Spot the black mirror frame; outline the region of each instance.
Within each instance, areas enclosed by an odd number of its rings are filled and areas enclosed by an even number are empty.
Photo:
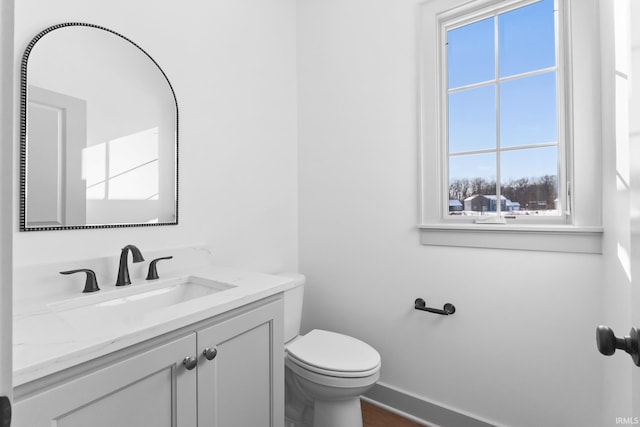
[[[36,35],[30,42],[26,48],[21,60],[20,101],[20,189],[19,214],[19,231],[39,231],[85,229],[94,229],[174,225],[178,225],[179,201],[179,112],[177,98],[173,87],[166,74],[156,61],[140,46],[122,34],[102,26],[87,23],[75,22],[69,22],[48,27]],[[176,196],[175,205],[175,220],[170,222],[146,223],[127,223],[84,225],[72,225],[27,227],[26,220],[26,184],[27,138],[27,68],[29,56],[36,43],[44,36],[52,31],[71,26],[80,26],[98,29],[111,33],[130,43],[150,59],[162,74],[170,88],[175,103],[176,113],[176,161],[175,192]]]

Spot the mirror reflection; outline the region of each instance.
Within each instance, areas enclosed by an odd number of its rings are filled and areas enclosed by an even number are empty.
[[[128,39],[107,29],[86,24],[63,24],[46,29],[35,38],[24,53],[22,75],[22,130],[21,229],[25,231],[76,228],[177,224],[177,105],[174,92],[165,74],[147,53]]]

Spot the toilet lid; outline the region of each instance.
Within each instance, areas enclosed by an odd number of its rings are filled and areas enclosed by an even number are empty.
[[[304,367],[323,373],[331,372],[336,373],[368,373],[379,368],[381,360],[379,353],[369,345],[355,338],[337,333],[321,330],[313,330],[287,346],[286,350],[291,360]]]

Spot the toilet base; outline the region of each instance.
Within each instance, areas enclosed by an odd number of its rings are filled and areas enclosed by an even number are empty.
[[[325,401],[316,399],[314,402],[314,418],[313,427],[362,427],[363,425],[361,408],[359,396],[350,399],[333,401]]]

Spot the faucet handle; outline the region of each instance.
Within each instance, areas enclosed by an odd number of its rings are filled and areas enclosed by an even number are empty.
[[[99,291],[100,289],[98,286],[97,280],[94,271],[87,269],[78,269],[74,270],[63,271],[59,274],[68,275],[81,272],[86,273],[86,277],[85,286],[83,292],[84,293]]]
[[[174,257],[170,256],[165,256],[167,257],[162,257],[152,260],[149,266],[148,273],[146,279],[147,280],[154,280],[159,278],[156,265],[158,261],[171,259]]]

